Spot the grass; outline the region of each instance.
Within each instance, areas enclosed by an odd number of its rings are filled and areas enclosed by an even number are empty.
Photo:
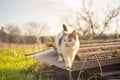
[[[25,54],[27,54],[35,52],[40,51],[39,49],[35,48],[25,47],[19,46],[19,47],[14,45],[10,46],[12,45],[8,46],[4,44],[3,46],[3,43],[0,49],[0,80],[42,80],[42,76],[41,75],[37,75],[37,78],[35,72],[37,70],[38,70],[38,66],[37,68],[34,66],[34,64],[39,63],[44,64],[44,63],[36,61],[36,60],[26,57]]]

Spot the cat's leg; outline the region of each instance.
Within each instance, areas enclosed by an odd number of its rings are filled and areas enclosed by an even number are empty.
[[[58,53],[58,62],[63,62],[64,60],[63,61],[63,57],[62,53]]]
[[[73,54],[69,56],[70,60],[69,61],[70,69],[71,69],[75,59],[75,56],[78,54],[76,53]]]
[[[68,57],[66,61],[66,66],[67,70],[71,70],[72,66],[75,56],[74,54],[72,55],[68,55]]]
[[[63,55],[65,63],[65,66],[67,70],[71,70],[72,65],[71,64],[71,56],[73,55],[69,55],[72,53],[66,54],[68,53],[64,54]]]
[[[63,62],[64,61],[62,51],[61,46],[59,46],[58,53],[58,62]]]
[[[73,55],[72,58],[70,60],[70,66],[72,69],[73,62],[75,57]]]
[[[63,61],[63,57],[60,46],[58,45],[56,45],[57,47],[58,58],[58,62],[62,62]]]
[[[67,70],[71,70],[70,59],[70,57],[68,56],[64,56],[65,64]]]

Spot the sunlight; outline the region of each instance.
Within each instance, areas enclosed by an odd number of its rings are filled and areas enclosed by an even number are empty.
[[[81,1],[79,0],[66,0],[64,1],[66,5],[74,9],[75,8],[81,7],[80,6]]]

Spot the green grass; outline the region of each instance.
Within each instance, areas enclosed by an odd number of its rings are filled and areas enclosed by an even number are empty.
[[[34,69],[30,68],[33,67],[34,64],[37,63],[38,61],[35,60],[27,57],[26,58],[25,54],[31,53],[39,50],[35,50],[34,48],[34,50],[27,48],[19,48],[9,47],[11,48],[4,49],[0,49],[0,80],[38,80],[42,80],[42,79],[41,75],[37,75],[37,79],[36,78],[35,72]],[[43,63],[41,62],[39,62],[39,63]]]

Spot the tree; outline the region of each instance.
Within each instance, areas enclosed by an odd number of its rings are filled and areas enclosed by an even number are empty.
[[[66,18],[65,21],[69,26],[71,26],[79,31],[82,35],[81,34],[82,38],[86,38],[83,36],[91,35],[95,35],[96,34],[95,29],[99,28],[98,27],[98,23],[96,19],[96,17],[90,9],[90,4],[91,6],[92,2],[89,3],[89,7],[88,5],[85,5],[84,1],[82,5],[82,6],[79,11],[76,12],[75,21],[72,21],[75,23],[70,23]]]
[[[120,7],[116,8],[113,9],[109,8],[108,8],[105,13],[105,18],[103,22],[103,29],[100,34],[101,35],[109,28],[111,23],[113,23],[113,19],[114,20],[116,21],[115,24],[117,21],[117,17],[119,16],[120,11]]]
[[[41,38],[40,38],[43,34],[47,33],[48,28],[46,24],[42,23],[30,22],[27,24],[27,28],[29,35],[34,35],[36,38],[36,45],[40,50],[41,48]]]
[[[20,32],[19,26],[12,24],[8,24],[7,26],[6,24],[6,29],[9,39],[10,44],[11,42],[15,42],[13,43],[18,42],[19,42],[20,38],[20,36],[21,30]]]
[[[4,27],[2,26],[0,30],[0,42],[7,42],[7,35],[5,31],[4,32]]]
[[[21,32],[19,28],[19,26],[12,24],[8,24],[7,26],[6,24],[6,29],[8,34],[11,35],[20,35],[20,31]]]
[[[114,8],[108,8],[104,13],[105,17],[102,22],[100,22],[93,11],[92,11],[90,7],[92,4],[92,3],[91,1],[89,5],[85,5],[84,1],[82,4],[82,6],[79,11],[76,12],[75,21],[71,22],[69,20],[71,19],[63,19],[65,20],[65,24],[66,23],[70,26],[71,26],[79,31],[82,35],[81,34],[82,39],[85,39],[87,35],[88,40],[89,39],[93,39],[92,38],[97,35],[100,36],[107,30],[109,29],[110,25],[111,23],[112,25],[112,21],[116,19],[117,19],[117,18],[119,15],[120,11],[120,7],[116,8],[112,9]],[[101,29],[102,27],[102,31]],[[98,32],[99,30],[99,34]],[[100,24],[101,23],[103,24]]]

